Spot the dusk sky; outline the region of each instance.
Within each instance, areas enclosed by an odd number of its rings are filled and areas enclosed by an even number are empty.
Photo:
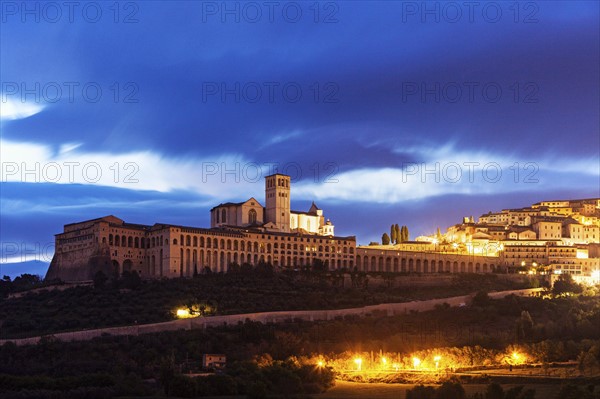
[[[481,2],[471,10],[461,2],[206,2],[180,1],[80,2],[72,9],[60,2],[13,2],[1,2],[0,48],[1,205],[2,263],[38,259],[49,263],[55,233],[61,232],[65,224],[112,214],[128,222],[149,224],[157,222],[209,227],[209,209],[221,202],[245,200],[252,196],[264,204],[264,178],[277,163],[278,171],[292,175],[292,209],[308,210],[313,199],[335,225],[337,235],[356,235],[359,245],[379,239],[392,223],[408,225],[412,238],[461,222],[461,218],[552,199],[599,197],[600,193],[600,5],[598,1]]]

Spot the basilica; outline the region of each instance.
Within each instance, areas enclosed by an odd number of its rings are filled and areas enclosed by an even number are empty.
[[[278,270],[314,264],[317,260],[331,269],[351,268],[355,267],[356,240],[354,236],[344,237],[334,236],[334,226],[314,203],[307,212],[292,211],[290,205],[291,180],[289,175],[273,174],[265,178],[265,207],[255,197],[239,203],[223,203],[211,209],[211,227],[205,228],[158,223],[147,225],[128,223],[113,215],[65,225],[64,231],[55,236],[55,251],[46,278],[68,281],[91,280],[98,270],[111,275],[133,270],[145,278],[190,277],[197,273],[216,272],[226,272],[231,264],[250,264],[269,263]]]
[[[313,203],[307,212],[290,210],[290,176],[280,174],[276,174],[265,177],[265,208],[255,198],[251,198],[246,201],[237,203],[223,203],[211,209],[211,227],[263,227],[266,231],[275,232],[297,233],[330,236],[334,236],[334,227],[330,220],[325,220],[322,210]]]

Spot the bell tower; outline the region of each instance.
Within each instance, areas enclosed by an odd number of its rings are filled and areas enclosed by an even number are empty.
[[[265,222],[269,223],[270,222],[274,223],[281,232],[290,232],[290,176],[276,173],[265,178],[265,191],[266,213]]]

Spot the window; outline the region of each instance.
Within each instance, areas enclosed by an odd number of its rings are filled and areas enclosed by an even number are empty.
[[[222,223],[226,223],[227,219],[226,221],[226,209],[222,209],[221,215],[221,219]]]
[[[251,225],[252,224],[256,223],[257,217],[257,213],[254,209],[250,209],[248,213],[248,221]]]

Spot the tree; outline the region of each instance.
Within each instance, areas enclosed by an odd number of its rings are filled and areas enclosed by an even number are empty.
[[[395,226],[392,224],[390,228],[390,242],[393,244],[397,243],[397,236]]]
[[[522,340],[532,336],[531,335],[533,330],[533,321],[528,311],[524,310],[521,313],[521,315],[517,321],[517,338]]]
[[[174,354],[170,356],[162,359],[160,366],[159,380],[163,387],[165,393],[168,397],[171,392],[171,384],[175,376]]]
[[[430,386],[417,385],[413,388],[406,391],[406,399],[430,399],[435,397],[435,388]]]
[[[504,399],[504,391],[502,387],[497,383],[492,383],[487,386],[485,394],[485,399]]]
[[[319,273],[323,273],[327,271],[327,267],[323,261],[324,260],[319,259],[315,259],[313,260],[312,269],[313,271]]]
[[[405,241],[409,241],[410,237],[409,239],[409,231],[407,226],[403,226],[404,228],[404,235],[403,240]]]
[[[560,295],[566,293],[582,293],[582,287],[578,284],[574,282],[570,274],[561,274],[557,280],[554,283],[552,291],[554,295]]]
[[[6,297],[13,289],[13,285],[9,276],[4,275],[2,279],[1,281],[0,279],[0,298]]]
[[[588,388],[587,390],[572,383],[562,386],[555,398],[560,399],[593,399],[594,397],[593,393],[593,389]]]
[[[390,243],[390,238],[387,233],[384,233],[382,236],[382,245],[389,245]]]
[[[465,391],[460,382],[456,381],[446,381],[437,389],[436,394],[436,399],[465,399],[466,395]]]
[[[25,273],[17,277],[13,280],[13,286],[16,291],[27,290],[35,287],[41,283],[41,280],[39,276]]]
[[[531,389],[524,390],[524,386],[517,386],[507,390],[505,394],[504,399],[535,399],[535,390]]]
[[[228,267],[227,273],[239,273],[241,270],[241,266],[236,262],[232,262],[234,263],[230,263]]]
[[[108,278],[105,273],[101,271],[97,271],[93,278],[94,288],[100,288],[104,287],[106,282],[107,282]]]
[[[400,241],[402,242],[409,241],[409,236],[408,227],[404,225],[400,228]]]
[[[135,270],[133,271],[124,271],[122,275],[122,283],[124,288],[131,289],[133,290],[139,288],[142,282],[140,277],[136,271]]]
[[[396,243],[400,243],[401,241],[401,233],[400,228],[398,224],[395,224],[394,227],[396,234]]]

